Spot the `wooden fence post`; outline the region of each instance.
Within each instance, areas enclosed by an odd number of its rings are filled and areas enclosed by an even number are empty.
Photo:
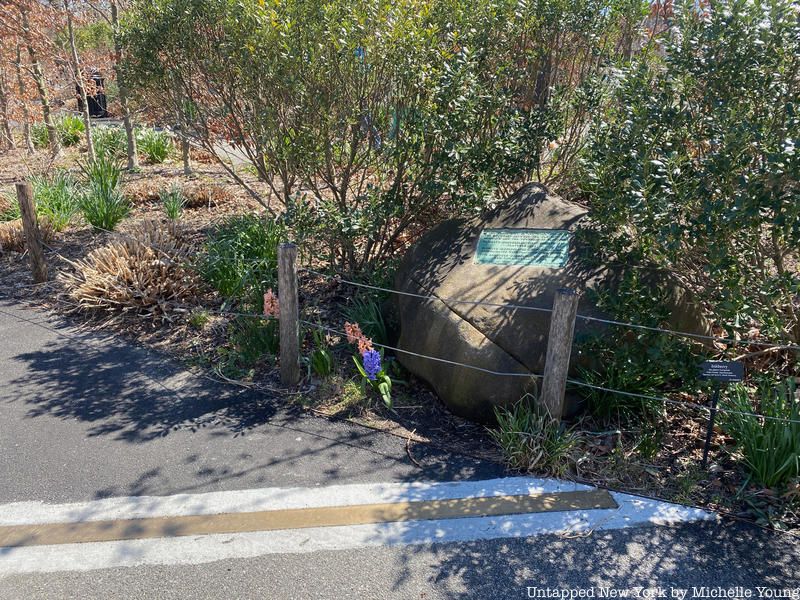
[[[47,269],[45,261],[41,234],[38,224],[32,187],[28,182],[18,182],[15,187],[23,224],[24,233],[30,256],[34,281],[40,283],[47,281]]]
[[[299,324],[299,309],[296,262],[297,258],[297,246],[292,243],[281,243],[278,248],[278,285],[279,307],[280,345],[280,369],[282,385],[293,386],[300,381]]]
[[[564,412],[564,398],[570,360],[579,296],[574,290],[562,288],[557,290],[554,300],[551,316],[545,367],[541,393],[541,401],[554,419],[561,420]]]

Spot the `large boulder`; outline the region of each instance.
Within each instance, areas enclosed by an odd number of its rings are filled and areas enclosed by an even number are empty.
[[[396,290],[437,298],[425,299],[398,294],[399,346],[398,360],[411,372],[428,382],[453,413],[475,420],[487,421],[493,419],[493,406],[510,404],[536,388],[536,380],[529,375],[543,373],[549,327],[549,312],[557,289],[567,287],[583,293],[590,288],[612,286],[617,274],[608,269],[586,266],[571,234],[588,210],[548,192],[542,185],[530,184],[486,215],[473,219],[450,219],[433,228],[408,251],[396,277]],[[693,321],[690,331],[697,330],[702,319],[685,294],[675,294],[685,328]],[[578,310],[579,314],[604,317],[586,294],[582,293]],[[599,326],[579,319],[575,326],[577,335]],[[484,369],[479,370],[448,364],[453,361]],[[414,354],[444,359],[437,362]],[[490,305],[516,305],[511,308]]]

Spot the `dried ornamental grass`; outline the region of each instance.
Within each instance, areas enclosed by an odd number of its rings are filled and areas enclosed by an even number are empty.
[[[135,205],[139,205],[158,202],[160,188],[154,184],[150,179],[144,181],[127,183],[123,187],[123,193],[130,203]]]
[[[223,185],[218,184],[198,183],[184,188],[184,193],[186,197],[186,207],[191,209],[204,208],[210,209],[213,206],[218,206],[230,202],[234,197],[231,191]]]
[[[23,252],[26,248],[26,243],[22,219],[17,219],[6,222],[0,222],[0,252],[10,251],[19,252]],[[42,238],[45,243],[51,241],[54,235],[53,229],[49,222],[44,219],[39,219],[39,226]]]
[[[85,309],[101,309],[114,312],[131,312],[142,316],[169,319],[170,314],[184,306],[202,290],[201,279],[187,266],[197,249],[183,229],[173,223],[163,224],[156,221],[144,221],[125,234],[120,234],[114,242],[93,251],[84,259],[71,263],[75,268],[74,272],[62,273],[61,278],[72,300]]]

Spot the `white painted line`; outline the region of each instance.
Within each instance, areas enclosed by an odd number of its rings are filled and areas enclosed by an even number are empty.
[[[0,526],[48,523],[80,522],[106,520],[251,512],[270,510],[375,504],[402,501],[419,501],[590,490],[592,487],[571,482],[528,477],[510,477],[478,481],[353,484],[314,488],[270,488],[165,496],[118,497],[86,502],[54,505],[37,502],[24,502],[0,505]]]
[[[576,534],[662,524],[717,519],[713,513],[663,502],[647,500],[625,494],[613,493],[620,509],[541,513],[520,515],[407,522],[260,532],[109,542],[39,546],[0,549],[0,576],[18,573],[67,571],[85,571],[97,569],[149,565],[199,564],[228,559],[239,559],[274,554],[292,554],[382,546],[412,545],[530,537],[551,534]]]

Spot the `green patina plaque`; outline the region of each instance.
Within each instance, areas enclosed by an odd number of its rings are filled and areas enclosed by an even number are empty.
[[[524,229],[483,229],[478,241],[475,262],[479,264],[508,265],[550,268],[563,268],[567,263],[569,246],[572,234],[566,230]]]

